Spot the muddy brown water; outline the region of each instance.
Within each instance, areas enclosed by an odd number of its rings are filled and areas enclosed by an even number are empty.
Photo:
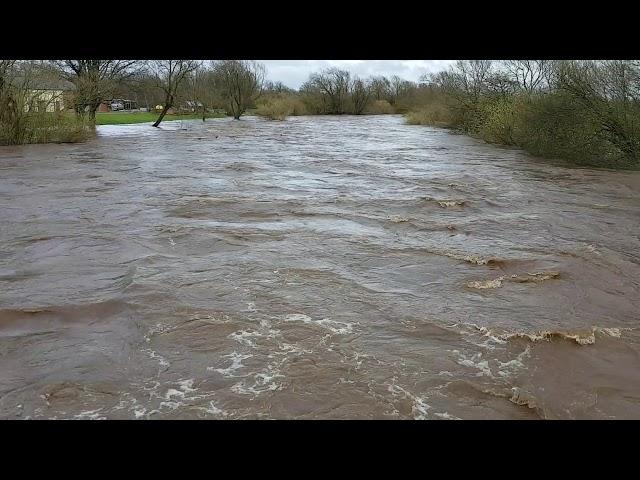
[[[261,418],[302,419],[442,419],[640,418],[640,173],[564,168],[439,129],[405,125],[401,117],[296,117],[280,123],[256,119],[171,122],[156,130],[146,124],[99,127],[99,137],[84,144],[1,147],[0,153],[0,418],[217,419]]]

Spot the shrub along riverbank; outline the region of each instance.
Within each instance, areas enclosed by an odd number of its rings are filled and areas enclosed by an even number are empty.
[[[91,137],[96,129],[90,124],[74,116],[50,114],[28,113],[20,116],[8,122],[0,122],[0,145],[14,145],[36,143],[74,143],[83,141]]]
[[[526,61],[508,62],[499,69],[489,61],[461,61],[451,70],[432,77],[430,82],[434,92],[430,102],[417,106],[406,115],[407,123],[452,128],[482,139],[490,143],[517,146],[536,156],[559,159],[578,165],[612,168],[640,168],[640,63],[631,61],[574,61],[568,62]]]

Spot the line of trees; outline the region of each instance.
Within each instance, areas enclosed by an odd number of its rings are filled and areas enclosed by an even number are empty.
[[[511,60],[506,61],[460,60],[448,70],[422,77],[419,82],[411,82],[396,76],[361,78],[345,70],[331,68],[312,74],[297,92],[280,83],[267,81],[264,66],[255,61],[233,60],[214,61],[174,60],[139,61],[131,60],[83,60],[33,61],[0,60],[0,143],[21,143],[58,138],[82,138],[95,122],[95,115],[100,103],[120,95],[132,95],[150,109],[162,105],[155,127],[159,125],[172,107],[188,103],[206,119],[208,111],[222,109],[236,120],[252,109],[264,117],[281,120],[290,115],[400,113],[406,114],[408,122],[454,128],[494,143],[518,146],[538,156],[562,158],[578,164],[622,167],[640,165],[640,61],[628,60],[589,61]],[[73,83],[73,107],[75,120],[59,116],[54,120],[29,106],[44,99],[33,94],[39,79],[55,77]]]
[[[490,142],[521,147],[535,155],[568,160],[574,163],[588,165],[622,167],[640,165],[640,62],[628,60],[588,61],[512,60],[508,61],[468,60],[458,62],[448,70],[421,79],[433,91],[429,101],[415,104],[408,116],[409,122],[456,128]]]
[[[45,141],[62,124],[74,130],[86,132],[96,125],[96,113],[101,103],[119,96],[135,98],[152,111],[158,104],[162,107],[154,126],[158,127],[171,108],[187,103],[201,112],[204,121],[210,109],[223,109],[238,120],[249,108],[255,108],[266,83],[264,66],[254,61],[232,60],[206,62],[191,60],[156,60],[152,61],[79,59],[75,60],[30,61],[0,60],[0,143],[11,144]],[[36,100],[40,105],[45,97],[41,86],[51,80],[64,81],[73,86],[73,90],[64,103],[70,102],[76,118],[49,111],[46,104],[33,108],[28,104]]]
[[[423,86],[417,83],[408,81],[396,76],[389,78],[382,76],[361,78],[348,71],[335,68],[330,68],[312,74],[297,92],[280,85],[266,84],[262,96],[257,105],[257,113],[275,119],[282,119],[289,115],[336,115],[349,114],[353,115],[402,113],[407,112],[423,92]]]

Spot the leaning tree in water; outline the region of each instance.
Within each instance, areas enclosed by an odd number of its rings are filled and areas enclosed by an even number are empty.
[[[165,97],[164,105],[159,117],[153,125],[155,127],[159,126],[169,109],[172,108],[176,100],[179,87],[188,75],[196,70],[200,66],[200,61],[190,60],[156,60],[149,63],[149,68],[155,78],[156,84],[164,93]]]

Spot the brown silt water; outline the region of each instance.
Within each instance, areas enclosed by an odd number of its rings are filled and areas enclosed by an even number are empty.
[[[0,147],[0,419],[537,419],[640,419],[640,173],[568,168],[442,130],[405,124],[401,116],[321,116],[270,122],[253,117],[165,123],[160,130],[146,125],[101,126],[96,138],[81,144]]]

